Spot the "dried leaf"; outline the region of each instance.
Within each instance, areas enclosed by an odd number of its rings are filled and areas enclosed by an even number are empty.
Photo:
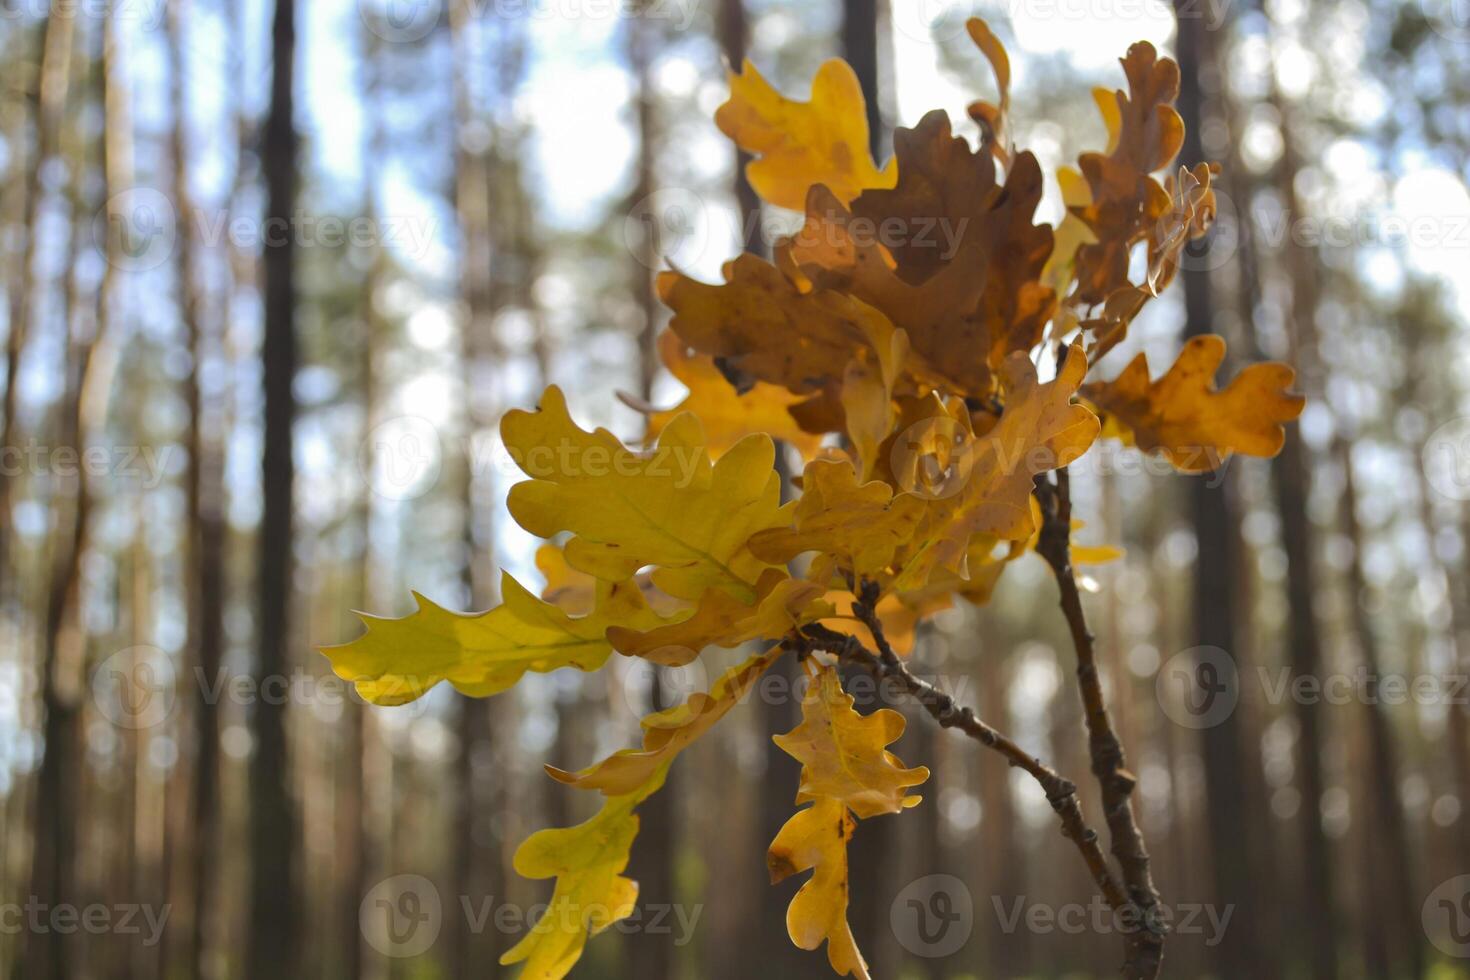
[[[559,781],[578,788],[596,790],[613,797],[634,792],[654,776],[656,771],[669,765],[680,752],[706,733],[742,699],[783,651],[776,650],[752,657],[723,674],[708,693],[694,693],[683,704],[645,717],[641,723],[644,733],[642,749],[620,751],[593,766],[576,773],[570,773],[548,765],[546,771]]]
[[[1296,375],[1290,366],[1277,362],[1254,364],[1242,370],[1223,391],[1215,388],[1214,378],[1227,352],[1223,339],[1211,334],[1190,339],[1170,370],[1151,383],[1146,355],[1140,353],[1113,382],[1092,382],[1082,389],[1083,395],[1124,429],[1124,436],[1146,452],[1161,452],[1179,471],[1205,472],[1216,468],[1233,453],[1269,458],[1279,452],[1284,440],[1284,424],[1300,415],[1306,400],[1288,391]]]

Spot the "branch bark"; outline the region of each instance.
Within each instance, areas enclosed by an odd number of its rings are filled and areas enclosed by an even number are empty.
[[[1131,796],[1138,779],[1127,769],[1123,746],[1115,733],[1107,707],[1095,656],[1094,637],[1089,630],[1071,562],[1070,545],[1071,523],[1070,479],[1066,467],[1057,470],[1055,484],[1042,475],[1036,479],[1035,490],[1043,517],[1036,550],[1052,568],[1060,590],[1060,601],[1078,658],[1077,677],[1085,712],[1092,770],[1100,786],[1113,854],[1120,864],[1129,896],[1141,915],[1141,928],[1133,935],[1137,938],[1124,969],[1126,976],[1151,980],[1160,973],[1166,929],[1159,914],[1160,897],[1152,879],[1149,855],[1132,807]]]
[[[1126,958],[1122,973],[1131,980],[1151,980],[1158,975],[1163,935],[1158,918],[1129,896],[1110,868],[1095,831],[1087,825],[1074,784],[1008,737],[979,718],[971,707],[959,704],[949,695],[913,674],[891,647],[875,609],[878,597],[876,585],[865,581],[858,589],[852,612],[872,633],[877,652],[867,649],[857,638],[814,623],[801,629],[800,640],[804,650],[822,650],[864,667],[878,680],[896,684],[917,701],[943,728],[954,728],[1004,757],[1010,765],[1024,770],[1038,782],[1062,824],[1062,835],[1072,841],[1125,933]]]

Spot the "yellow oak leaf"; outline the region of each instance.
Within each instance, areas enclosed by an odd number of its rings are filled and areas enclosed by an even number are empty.
[[[886,572],[899,548],[911,539],[927,505],[918,495],[902,493],[895,496],[893,487],[881,481],[860,482],[849,460],[819,459],[811,461],[804,470],[801,497],[796,505],[793,527],[768,529],[753,536],[749,544],[755,555],[773,563],[784,563],[803,553],[817,550],[830,558],[830,565],[821,566],[827,571],[846,571],[860,578],[879,578]],[[813,579],[825,582],[831,575],[814,573]]]
[[[477,615],[451,612],[415,593],[418,610],[404,618],[361,617],[368,631],[346,644],[321,648],[338,676],[355,683],[360,695],[373,704],[394,705],[413,701],[445,679],[462,693],[474,697],[487,697],[512,687],[527,671],[544,673],[565,666],[589,672],[601,668],[613,651],[605,637],[609,625],[620,624],[647,629],[661,621],[648,606],[636,582],[597,583],[593,611],[580,618],[537,598],[507,574],[502,576],[502,605]]]
[[[633,809],[662,786],[669,766],[664,763],[628,793],[607,798],[598,814],[577,826],[541,830],[527,838],[516,850],[513,863],[517,873],[531,879],[556,878],[553,894],[543,915],[522,939],[499,959],[502,966],[525,962],[520,980],[559,980],[567,975],[581,956],[588,939],[632,913],[638,894],[638,882],[623,876],[640,822]]]
[[[1056,172],[1063,202],[1068,209],[1054,233],[1054,245],[1040,278],[1042,283],[1052,289],[1056,296],[1066,295],[1070,288],[1075,274],[1076,253],[1084,245],[1098,242],[1097,237],[1087,223],[1077,216],[1073,209],[1084,208],[1091,202],[1091,193],[1081,173],[1070,167],[1062,167]]]
[[[544,544],[536,551],[535,562],[545,581],[541,596],[545,600],[558,606],[571,615],[584,615],[593,608],[598,580],[593,576],[573,568],[567,563],[563,548],[553,544]]]
[[[847,847],[856,823],[839,800],[822,799],[787,820],[769,847],[767,863],[773,885],[792,875],[812,870],[813,877],[802,885],[787,908],[787,929],[792,942],[801,949],[816,950],[826,941],[829,962],[836,974],[870,980],[867,965],[857,947],[847,919],[849,877]]]
[[[897,416],[893,406],[894,391],[908,362],[909,344],[906,332],[895,329],[886,318],[875,318],[868,323],[870,348],[860,349],[848,365],[843,375],[840,398],[844,412],[844,426],[853,450],[857,456],[864,479],[870,478],[878,462],[879,447],[891,432]]]
[[[558,606],[571,615],[584,615],[593,608],[600,579],[574,568],[567,562],[565,552],[561,546],[547,543],[538,548],[535,559],[537,567],[546,581],[540,597]],[[640,572],[634,579],[640,588],[649,607],[661,617],[670,618],[688,610],[688,603],[668,595],[655,587],[648,572]]]
[[[546,539],[566,530],[574,535],[564,546],[568,565],[607,581],[627,580],[644,566],[653,566],[652,583],[670,596],[693,601],[715,586],[748,603],[756,598],[755,583],[766,566],[744,546],[754,532],[787,523],[790,515],[781,508],[779,477],[773,470],[775,448],[767,435],[747,436],[711,465],[700,421],[686,412],[667,424],[653,450],[641,454],[626,448],[607,430],[583,431],[571,420],[562,391],[551,386],[537,412],[510,411],[500,426],[506,447],[531,480],[512,486],[507,503],[511,514],[528,531]]]
[[[777,649],[750,658],[725,672],[708,693],[696,692],[680,705],[647,716],[640,721],[644,732],[642,748],[620,751],[593,766],[575,773],[567,772],[548,765],[546,769],[551,776],[568,785],[602,792],[605,796],[617,796],[632,792],[651,778],[655,771],[669,764],[682,751],[707,732],[748,694],[752,687],[784,651]]]
[[[967,113],[981,126],[982,145],[1002,163],[1009,159],[1007,123],[1009,107],[1010,66],[1008,56],[1003,46],[982,18],[970,18],[965,25],[972,40],[989,62],[995,75],[999,94],[998,105],[978,99],[967,107]]]
[[[861,819],[899,811],[918,804],[921,798],[907,793],[908,788],[924,783],[930,774],[926,767],[907,768],[885,747],[903,734],[906,723],[902,714],[884,707],[864,717],[853,709],[854,699],[842,690],[840,677],[834,668],[823,668],[813,680],[802,703],[803,721],[788,734],[773,736],[777,745],[804,765],[797,803],[826,799],[837,800]]]
[[[673,330],[660,335],[658,343],[661,360],[673,375],[689,389],[687,397],[674,409],[649,412],[648,417],[648,438],[653,439],[681,412],[692,412],[704,425],[711,454],[718,457],[747,435],[762,432],[793,446],[805,457],[812,457],[820,447],[822,437],[803,430],[790,413],[789,408],[803,400],[782,387],[756,380],[746,392],[737,391],[720,371],[712,357],[691,351]]]
[[[912,652],[920,621],[925,617],[953,605],[954,587],[947,586],[902,593],[887,591],[880,596],[875,611],[883,628],[885,639],[898,656],[906,658]],[[851,634],[870,650],[876,649],[875,639],[866,624],[848,611],[821,623],[834,630]],[[828,593],[827,600],[839,610],[850,609],[856,598],[848,589],[836,589]]]
[[[800,211],[811,185],[824,184],[845,203],[867,188],[892,186],[896,176],[895,160],[879,170],[871,156],[865,103],[858,77],[846,63],[835,58],[821,65],[813,80],[810,102],[801,102],[784,97],[761,76],[748,59],[740,73],[729,73],[730,97],[715,113],[715,124],[742,149],[756,158],[746,166],[746,175],[755,192],[769,204]]]
[[[1145,452],[1160,452],[1182,472],[1206,472],[1216,468],[1233,453],[1270,458],[1280,452],[1284,439],[1284,424],[1300,416],[1306,399],[1289,391],[1296,374],[1290,366],[1275,361],[1247,366],[1222,391],[1215,387],[1215,376],[1226,354],[1225,340],[1213,334],[1189,339],[1173,366],[1162,376],[1150,382],[1146,354],[1140,353],[1113,382],[1093,382],[1081,388],[1083,395],[1122,427],[1121,434]]]
[[[642,629],[613,626],[608,630],[607,639],[620,653],[668,666],[681,666],[691,662],[709,645],[731,648],[757,638],[776,639],[798,627],[830,615],[830,608],[821,602],[824,588],[811,582],[791,578],[784,569],[768,568],[756,586],[757,598],[753,604],[746,604],[718,589],[709,590],[699,601],[692,615],[675,622]]]

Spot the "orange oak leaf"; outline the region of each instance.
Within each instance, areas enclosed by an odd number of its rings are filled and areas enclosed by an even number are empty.
[[[1215,376],[1227,352],[1223,338],[1209,334],[1189,340],[1173,365],[1164,375],[1150,382],[1147,356],[1140,353],[1114,381],[1088,383],[1081,393],[1109,417],[1110,428],[1146,452],[1161,452],[1179,471],[1205,472],[1216,468],[1233,453],[1270,458],[1279,452],[1284,440],[1284,424],[1298,417],[1306,401],[1289,391],[1296,374],[1290,366],[1277,362],[1253,364],[1240,372],[1223,391],[1215,387]]]
[[[798,395],[813,395],[838,382],[856,350],[867,345],[883,315],[865,303],[836,291],[821,289],[804,291],[768,261],[745,253],[724,265],[724,284],[704,284],[675,272],[663,272],[658,278],[659,297],[675,312],[669,328],[692,348],[711,357],[723,376],[741,392],[762,381],[778,385]]]
[[[996,183],[994,159],[951,133],[948,117],[940,110],[926,115],[915,129],[899,129],[894,136],[901,177],[894,189],[863,192],[849,210],[820,186],[808,196],[806,224],[777,248],[777,264],[796,270],[814,285],[850,293],[877,308],[907,334],[913,349],[955,391],[983,397],[992,388],[992,372],[1010,351],[1034,347],[1055,306],[1055,293],[1040,281],[1054,241],[1050,227],[1031,223],[1043,189],[1039,166],[1028,152],[1016,157],[1003,187]]]

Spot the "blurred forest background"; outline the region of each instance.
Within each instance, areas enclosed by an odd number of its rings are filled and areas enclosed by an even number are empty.
[[[1143,348],[1165,365],[1188,333],[1222,332],[1235,350],[1294,361],[1309,407],[1276,461],[1235,459],[1213,477],[1181,478],[1125,450],[1102,454],[1074,478],[1088,542],[1123,546],[1125,558],[1088,569],[1091,613],[1165,903],[1179,912],[1166,977],[1470,977],[1470,719],[1463,679],[1470,667],[1470,358],[1470,16],[1451,0],[1025,0],[988,4],[860,0],[0,0],[0,286],[7,332],[0,491],[0,960],[11,978],[430,978],[510,975],[494,962],[520,929],[483,908],[530,909],[549,889],[515,876],[507,856],[532,829],[581,820],[591,802],[544,777],[542,760],[573,770],[635,739],[652,683],[626,660],[606,675],[534,675],[493,702],[467,701],[446,688],[401,709],[364,708],[314,650],[357,634],[353,608],[401,616],[417,590],[453,608],[491,606],[501,568],[538,587],[533,544],[502,509],[514,472],[496,443],[499,413],[561,383],[580,417],[636,439],[642,419],[617,392],[669,406],[681,393],[650,349],[664,318],[649,281],[664,259],[711,280],[723,260],[793,229],[793,215],[760,210],[711,114],[727,93],[722,64],[749,57],[784,91],[802,98],[820,61],[845,56],[862,78],[878,145],[936,105],[966,128],[964,105],[994,91],[989,68],[963,34],[966,15],[984,15],[1012,51],[1015,139],[1051,171],[1107,138],[1088,89],[1124,84],[1116,59],[1142,38],[1181,58],[1187,160],[1224,164],[1219,225],[1187,258],[1183,285],[1149,308],[1116,365]],[[915,716],[897,752],[935,771],[922,806],[900,819],[864,821],[853,850],[852,927],[881,978],[1112,976],[1117,937],[1011,914],[1092,902],[1092,882],[1062,847],[1046,800],[978,747]],[[767,886],[763,849],[790,812],[797,774],[767,735],[791,727],[798,706],[772,698],[746,706],[696,749],[647,811],[631,869],[645,900],[693,917],[595,939],[575,977],[779,979],[828,976],[824,955],[790,947],[783,914],[796,882]],[[1042,562],[1013,567],[988,606],[943,614],[921,635],[914,661],[1085,788],[1089,816],[1099,823],[1064,624]],[[899,926],[906,887],[941,872],[969,913],[959,943],[915,944]],[[377,899],[415,915],[391,883],[409,874],[441,904],[427,948],[414,949],[370,926]],[[1229,702],[1192,701],[1191,677]],[[1042,219],[1063,213],[1054,183]]]

